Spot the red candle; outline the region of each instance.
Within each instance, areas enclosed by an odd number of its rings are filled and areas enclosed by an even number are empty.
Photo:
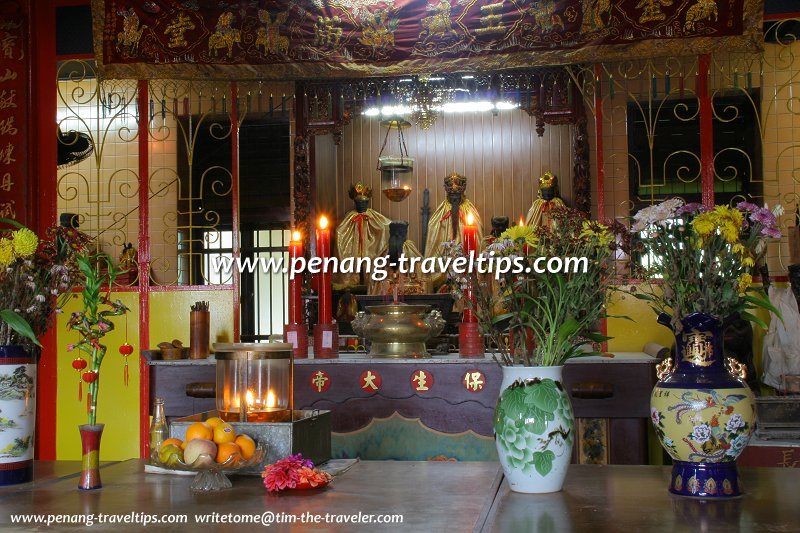
[[[317,255],[322,261],[318,278],[318,323],[327,325],[332,324],[332,296],[331,273],[326,271],[325,267],[326,261],[330,256],[330,230],[328,227],[328,219],[324,216],[320,216],[317,232]]]
[[[295,277],[289,280],[289,324],[298,324],[302,323],[302,299],[301,295],[302,289],[301,276],[297,273]],[[295,265],[295,259],[303,256],[303,250],[302,237],[300,231],[293,231],[291,237],[289,244],[289,266]]]
[[[470,264],[473,264],[474,258],[470,258],[477,253],[477,240],[478,228],[474,223],[474,219],[472,213],[468,213],[465,226],[463,228],[463,233],[462,240],[464,253],[470,261]],[[463,322],[478,322],[472,310],[472,305],[474,305],[474,296],[472,292],[471,282],[465,290],[465,297],[472,303],[465,308],[463,318]]]

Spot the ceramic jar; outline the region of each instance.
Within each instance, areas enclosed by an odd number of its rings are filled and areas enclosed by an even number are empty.
[[[561,490],[571,460],[575,429],[575,421],[570,400],[562,381],[563,366],[541,367],[512,366],[503,368],[503,379],[494,417],[494,427],[498,456],[511,490],[524,493],[549,493]]]
[[[670,357],[659,366],[659,378],[651,397],[651,420],[662,445],[673,460],[669,491],[678,495],[708,498],[738,497],[742,491],[738,478],[735,461],[747,444],[754,430],[755,422],[755,402],[753,394],[744,381],[744,366],[731,359],[723,360],[723,323],[713,316],[701,313],[693,313],[681,320],[682,330],[676,334],[677,361],[674,366]]]
[[[36,415],[36,365],[34,359],[22,345],[0,346],[0,486],[29,482],[33,477],[34,430]]]

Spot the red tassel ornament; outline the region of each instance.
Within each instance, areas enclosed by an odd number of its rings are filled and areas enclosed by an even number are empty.
[[[79,383],[78,398],[80,402],[82,399],[82,382],[81,376],[82,370],[86,368],[88,362],[80,357],[78,357],[72,361],[72,367],[78,372],[79,378]]]
[[[133,352],[133,346],[126,341],[124,344],[119,347],[119,353],[125,358],[124,365],[124,384],[127,388],[129,381],[129,375],[128,358]]]
[[[83,373],[82,377],[83,381],[84,381],[90,384],[97,380],[98,376],[98,372],[93,370],[88,371]],[[91,405],[92,395],[90,390],[87,394],[87,413],[91,413]]]

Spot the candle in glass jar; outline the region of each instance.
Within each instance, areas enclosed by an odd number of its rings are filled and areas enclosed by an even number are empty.
[[[324,215],[320,217],[317,232],[317,255],[322,261],[321,268],[318,277],[318,290],[319,294],[318,307],[318,323],[325,325],[332,324],[332,297],[331,274],[326,267],[327,260],[330,256],[330,242],[331,234],[328,224],[328,219]]]
[[[289,324],[298,324],[302,323],[302,285],[301,278],[295,274],[289,281]],[[303,257],[303,249],[302,236],[299,231],[293,231],[289,245],[289,260],[290,266],[294,266],[297,259]],[[294,273],[296,269],[292,268],[289,270]]]

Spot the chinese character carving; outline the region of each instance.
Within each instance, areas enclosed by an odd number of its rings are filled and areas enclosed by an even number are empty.
[[[164,30],[165,35],[170,36],[170,39],[167,45],[170,48],[175,48],[186,47],[188,44],[185,38],[185,33],[190,30],[195,29],[195,25],[187,15],[181,12]]]
[[[18,107],[15,101],[16,95],[16,90],[2,90],[0,93],[0,109],[14,108]]]
[[[325,371],[319,370],[313,374],[311,380],[312,385],[319,394],[328,390],[330,386],[330,377]]]
[[[0,190],[6,192],[10,192],[14,184],[11,174],[7,172],[3,176],[0,180]]]
[[[9,142],[6,146],[0,149],[0,164],[9,165],[17,161],[13,156],[14,148],[15,148],[13,144]]]
[[[15,120],[15,116],[11,116],[3,120],[0,120],[0,135],[17,135],[18,131],[14,124]]]
[[[424,370],[420,370],[413,373],[411,379],[412,388],[418,392],[424,392],[429,391],[433,384],[433,375],[429,372]]]
[[[471,371],[467,371],[463,378],[463,382],[464,386],[468,391],[473,392],[478,392],[484,389],[485,382],[485,378],[481,371],[473,370]]]
[[[793,468],[798,466],[798,461],[794,459],[794,449],[783,449],[782,452],[782,461],[778,463],[778,467]]]
[[[713,348],[712,335],[706,332],[699,332],[695,330],[690,333],[685,335],[685,344],[683,356],[683,360],[698,366],[707,366],[711,365],[714,359]]]
[[[0,217],[6,218],[16,219],[16,212],[14,208],[14,202],[13,200],[9,202],[0,203]]]
[[[376,372],[370,370],[366,370],[361,374],[360,379],[360,385],[363,390],[369,392],[373,392],[378,391],[382,383],[382,380],[380,375]]]

